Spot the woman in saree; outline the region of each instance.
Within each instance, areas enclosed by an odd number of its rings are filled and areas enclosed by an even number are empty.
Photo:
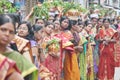
[[[72,35],[73,33],[73,38],[74,38],[72,42],[73,42],[75,51],[76,51],[78,59],[78,65],[79,63],[79,56],[82,51],[83,51],[83,47],[81,43],[80,45],[79,43],[81,40],[81,38],[79,34],[79,28],[77,20],[70,20],[71,22],[71,27],[72,25],[71,30]]]
[[[86,47],[87,41],[84,36],[80,33],[82,31],[83,25],[80,21],[79,24],[77,21],[73,20],[71,20],[72,24],[71,22],[72,26],[71,31],[73,35],[74,39],[73,41],[75,48],[74,46],[75,50],[76,54],[77,52],[78,62],[80,70],[80,79],[82,80],[86,80],[87,79],[86,76],[87,78],[86,71]]]
[[[60,40],[57,38],[53,36],[51,36],[52,32],[54,28],[54,25],[53,24],[48,22],[46,25],[46,28],[45,26],[44,30],[42,34],[42,38],[41,41],[38,42],[39,45],[40,43],[40,47],[43,51],[41,52],[44,53],[45,57],[44,61],[42,62],[40,63],[47,68],[51,73],[50,76],[50,80],[60,80],[60,72],[61,74],[60,69]]]
[[[84,28],[87,33],[86,36],[85,36],[88,42],[87,45],[86,57],[86,61],[87,65],[86,63],[87,71],[87,80],[94,80],[94,70],[93,57],[93,51],[95,43],[94,40],[92,33],[93,35],[92,31],[91,31],[93,26],[92,25],[91,21],[87,20],[85,22],[85,27]]]
[[[59,34],[55,35],[57,37],[61,39],[62,41],[62,55],[61,53],[62,57],[63,65],[62,64],[63,68],[64,76],[64,80],[80,80],[80,76],[78,64],[77,59],[77,55],[76,55],[73,43],[71,42],[73,38],[72,33],[70,31],[71,28],[70,23],[70,19],[69,21],[68,17],[64,16],[62,16],[60,20],[61,28],[61,32]]]
[[[86,37],[82,35],[83,26],[84,26],[83,22],[78,22],[78,26],[77,31],[79,33],[80,39],[79,43],[77,44],[83,47],[83,50],[80,52],[79,59],[80,64],[79,62],[80,68],[80,73],[81,77],[80,75],[81,80],[87,80],[87,68],[86,67],[87,63],[86,59],[87,45],[88,41],[87,41]]]
[[[0,40],[0,53],[5,56],[13,60],[13,61],[11,61],[4,57],[2,58],[0,58],[0,60],[1,62],[3,58],[4,62],[1,64],[4,64],[5,61],[5,65],[2,65],[0,66],[1,68],[1,70],[5,68],[9,71],[10,68],[10,72],[8,74],[10,73],[11,75],[11,72],[16,71],[18,71],[16,67],[15,69],[15,63],[16,61],[16,64],[22,75],[24,78],[25,77],[25,73],[24,76],[23,75],[23,69],[24,71],[26,67],[26,69],[30,69],[30,68],[32,66],[31,65],[25,66],[27,65],[23,65],[26,63],[22,61],[24,60],[20,60],[25,58],[20,55],[21,57],[20,56],[18,60],[19,53],[16,52],[9,48],[8,49],[8,44],[11,42],[15,35],[15,21],[11,18],[8,16],[4,14],[1,14],[0,17],[0,37],[1,35]],[[18,80],[19,79],[19,75],[17,78],[17,74],[19,73],[16,72],[16,76],[14,78]],[[1,73],[4,74],[4,72]],[[2,67],[5,66],[4,68]],[[36,67],[35,69],[37,70]],[[15,62],[13,62],[14,60]],[[29,66],[30,66],[29,68],[28,66]],[[22,78],[20,79],[22,80]],[[35,78],[33,79],[35,80]],[[27,64],[27,61],[26,62]],[[29,73],[30,75],[30,72]]]
[[[9,48],[8,49],[8,44],[11,42],[15,35],[15,29],[16,31],[15,26],[15,22],[12,18],[5,14],[1,14],[0,17],[0,32],[1,30],[0,37],[1,35],[0,40],[0,44],[1,42],[0,48],[0,52],[5,56],[11,59],[16,62],[16,64],[18,68],[21,72],[21,73],[25,80],[37,80],[37,68],[27,60],[19,53]]]
[[[115,40],[113,39],[112,38],[114,34],[116,31],[112,28],[110,26],[110,20],[106,18],[103,20],[103,23],[104,29],[100,29],[99,33],[98,34],[98,39],[100,42],[99,46],[100,52],[100,57],[98,69],[98,79],[101,80],[113,80],[114,76],[115,63],[114,58],[114,46]]]
[[[120,78],[119,74],[120,72],[120,27],[118,27],[117,31],[112,38],[113,39],[117,40],[116,41],[116,43],[114,45],[114,50],[115,48],[114,55],[115,65],[115,69],[114,80],[119,80]]]
[[[95,42],[95,46],[94,47],[93,52],[94,66],[94,74],[96,80],[97,78],[98,69],[99,59],[99,40],[96,39],[97,35],[99,32],[99,31],[103,26],[102,27],[103,23],[102,24],[103,20],[104,19],[100,18],[97,20],[97,25],[95,26],[96,27],[91,30],[94,32],[94,37],[93,37]]]
[[[41,43],[42,45],[43,39],[42,35],[43,31],[43,27],[38,24],[34,24],[36,25],[33,25],[34,36],[37,44],[36,43],[38,55],[36,56],[37,62],[35,62],[35,63],[39,70],[39,75],[41,80],[47,80],[45,79],[50,80],[50,78],[52,74],[45,66],[40,63],[43,63],[45,61],[45,57],[43,49]]]
[[[17,33],[19,37],[15,37],[14,41],[15,41],[19,49],[19,46],[22,46],[23,47],[21,53],[30,61],[34,63],[33,56],[34,55],[36,55],[38,53],[34,51],[37,51],[35,50],[36,48],[35,44],[36,46],[36,44],[34,40],[33,35],[32,27],[30,23],[26,21],[22,21],[19,25],[18,28],[18,32]],[[22,37],[24,41],[22,41],[18,38],[20,37],[22,40]]]

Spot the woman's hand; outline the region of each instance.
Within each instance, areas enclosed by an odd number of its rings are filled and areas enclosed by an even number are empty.
[[[59,58],[60,54],[60,52],[56,53],[52,52],[49,52],[50,55],[54,57]]]
[[[107,41],[103,41],[104,46],[105,45],[108,45],[108,42]]]
[[[114,39],[109,39],[105,40],[106,42],[107,43],[111,42],[115,43],[117,41]]]
[[[76,46],[73,48],[79,52],[82,52],[83,50],[83,46]]]
[[[13,72],[7,79],[8,80],[24,80],[22,76],[17,72]]]
[[[25,18],[25,19],[23,20],[28,21],[31,16],[32,16],[34,11],[34,7],[33,7],[30,12]]]

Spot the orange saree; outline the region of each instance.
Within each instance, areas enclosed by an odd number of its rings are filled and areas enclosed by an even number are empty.
[[[62,55],[65,55],[64,63],[63,67],[64,71],[64,80],[80,80],[80,74],[77,60],[77,56],[74,50],[73,45],[70,41],[72,38],[72,34],[68,31],[64,32],[59,33],[61,34],[55,35],[62,40]],[[63,53],[64,51],[65,53],[66,54]],[[63,59],[63,56],[62,57]]]
[[[114,63],[115,65],[114,57],[114,53],[113,55],[114,51],[114,43],[112,42],[107,42],[101,41],[100,46],[99,44],[100,54],[100,59],[98,69],[98,78],[101,80],[102,80],[106,79],[104,80],[113,79],[114,75],[114,65],[115,67]],[[108,39],[107,40],[109,39],[110,41],[115,32],[112,28],[107,28],[109,29],[104,30],[106,29],[101,29],[99,33],[99,39],[104,40]]]

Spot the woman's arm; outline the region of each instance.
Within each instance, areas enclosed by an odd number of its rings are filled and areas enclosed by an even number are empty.
[[[25,18],[24,20],[26,21],[30,20],[29,19],[33,14],[34,9],[33,11],[34,8],[33,7],[30,12]]]

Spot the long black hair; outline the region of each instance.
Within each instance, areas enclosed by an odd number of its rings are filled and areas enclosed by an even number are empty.
[[[34,35],[32,27],[30,22],[26,21],[22,21],[19,25],[18,27],[19,29],[20,25],[25,24],[27,25],[28,31],[29,34],[27,36],[23,37],[28,40],[34,40],[34,36],[33,38]]]
[[[16,34],[16,30],[15,23],[16,23],[14,19],[8,15],[6,14],[0,14],[0,26],[6,23],[7,23],[11,22],[14,26],[14,31]],[[10,48],[12,48],[14,50],[18,51],[16,44],[16,43],[11,42],[10,44]]]
[[[33,32],[37,32],[43,28],[43,27],[37,24],[35,24],[31,27],[33,28]]]
[[[73,26],[77,24],[79,22],[76,20],[70,20],[71,24],[71,26]]]
[[[62,22],[63,21],[66,19],[68,19],[69,23],[68,22],[68,27],[64,30],[70,30],[71,28],[71,23],[68,17],[66,16],[62,16],[60,20],[60,25]],[[62,27],[62,26],[61,25],[61,27]]]
[[[86,20],[84,23],[84,25],[85,27],[89,25],[89,24],[93,24],[92,23],[90,20]]]
[[[104,24],[106,20],[107,21],[110,23],[111,23],[111,22],[109,18],[104,18],[103,21]]]
[[[0,26],[6,23],[12,22],[11,23],[13,24],[14,28],[14,32],[16,32],[15,23],[15,21],[9,16],[5,14],[0,14]]]
[[[11,17],[15,22],[19,24],[21,21],[20,15],[16,13],[8,13],[7,15]]]

